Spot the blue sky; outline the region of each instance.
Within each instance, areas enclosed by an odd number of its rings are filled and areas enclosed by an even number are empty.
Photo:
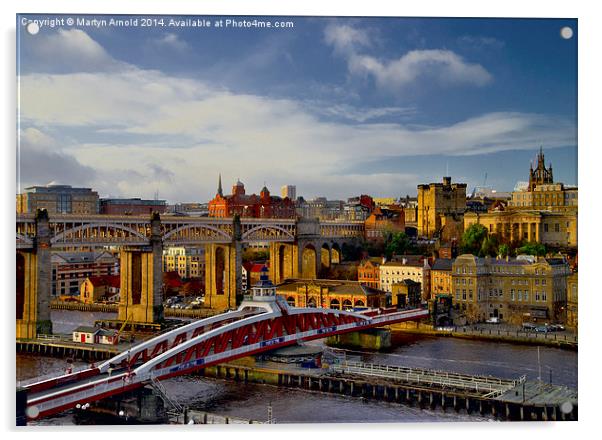
[[[173,27],[133,28],[64,26],[52,28],[42,26],[38,34],[30,36],[18,22],[18,52],[21,185],[56,183],[92,186],[103,196],[152,197],[155,192],[171,201],[206,201],[215,194],[217,174],[221,172],[227,188],[239,177],[253,193],[265,183],[275,194],[283,184],[297,184],[297,193],[306,197],[346,198],[361,193],[383,196],[415,195],[417,184],[440,180],[447,168],[455,181],[467,182],[469,189],[482,183],[487,172],[487,183],[499,190],[511,190],[517,181],[526,179],[530,161],[542,144],[558,182],[577,184],[577,22],[569,19],[471,19],[258,17],[263,20],[293,20],[294,29],[177,28]],[[574,30],[572,39],[561,38],[560,29],[568,25]],[[213,22],[224,17],[206,17]],[[47,16],[25,16],[31,20]]]

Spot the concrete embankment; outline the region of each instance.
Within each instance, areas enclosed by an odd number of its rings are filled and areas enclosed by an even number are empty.
[[[572,350],[578,350],[578,340],[576,335],[570,335],[559,332],[542,333],[528,332],[517,330],[509,330],[486,327],[476,329],[468,327],[454,327],[443,330],[435,328],[431,325],[419,323],[402,323],[389,326],[393,333],[404,333],[426,335],[440,337],[451,337],[474,340],[480,340],[494,342],[501,342],[532,345],[539,345],[555,347]]]

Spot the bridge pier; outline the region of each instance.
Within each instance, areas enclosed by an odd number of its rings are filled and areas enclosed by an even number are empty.
[[[35,235],[32,249],[26,250],[18,250],[16,256],[16,338],[33,339],[39,334],[52,334],[52,323],[50,319],[50,302],[52,281],[51,254],[50,248],[51,244],[51,232],[49,226],[48,214],[46,210],[38,210],[35,219]]]
[[[151,219],[151,228],[150,247],[122,248],[120,254],[120,276],[121,280],[120,301],[118,312],[118,319],[123,322],[148,323],[158,323],[163,320],[162,267],[162,252],[163,248],[161,234],[161,224],[159,214],[155,213]]]
[[[242,230],[240,217],[236,216],[233,221],[233,235],[231,243],[223,244],[210,244],[205,247],[205,305],[215,310],[227,310],[235,308],[238,302],[242,301]]]

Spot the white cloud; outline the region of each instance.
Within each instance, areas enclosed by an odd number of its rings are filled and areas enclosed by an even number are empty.
[[[190,49],[190,47],[187,42],[180,39],[177,34],[171,33],[166,33],[161,37],[155,40],[154,41],[155,45],[159,47],[177,51],[178,52],[184,52]]]
[[[443,85],[471,84],[478,86],[484,86],[492,81],[492,76],[482,65],[467,62],[459,55],[449,50],[436,49],[426,50],[411,50],[397,59],[387,60],[380,60],[376,57],[364,53],[360,50],[371,45],[370,39],[367,31],[344,25],[332,25],[325,28],[325,41],[334,47],[335,51],[346,58],[350,74],[365,77],[373,78],[379,87],[388,90],[399,90],[421,79],[427,79]]]
[[[436,81],[440,84],[471,84],[479,86],[483,86],[491,82],[492,76],[480,65],[465,62],[460,56],[449,50],[412,50],[396,60],[382,62],[373,57],[364,55],[352,55],[348,62],[349,70],[352,74],[373,76],[377,84],[382,88],[400,89],[413,83],[419,79],[427,78]]]
[[[32,55],[25,67],[30,71],[58,73],[71,72],[88,72],[113,71],[128,68],[128,64],[116,60],[107,53],[105,49],[85,32],[79,29],[59,29],[55,32],[39,34],[35,38],[35,42],[27,46],[32,49]]]
[[[326,43],[333,46],[338,53],[345,54],[349,54],[355,52],[356,48],[361,47],[367,47],[371,46],[371,40],[366,30],[346,25],[330,25],[325,28],[324,37]]]

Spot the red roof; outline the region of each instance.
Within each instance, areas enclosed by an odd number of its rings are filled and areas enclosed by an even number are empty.
[[[116,288],[120,288],[120,275],[104,275],[100,276],[92,276],[87,278],[93,286],[98,287],[103,286],[107,286]]]

